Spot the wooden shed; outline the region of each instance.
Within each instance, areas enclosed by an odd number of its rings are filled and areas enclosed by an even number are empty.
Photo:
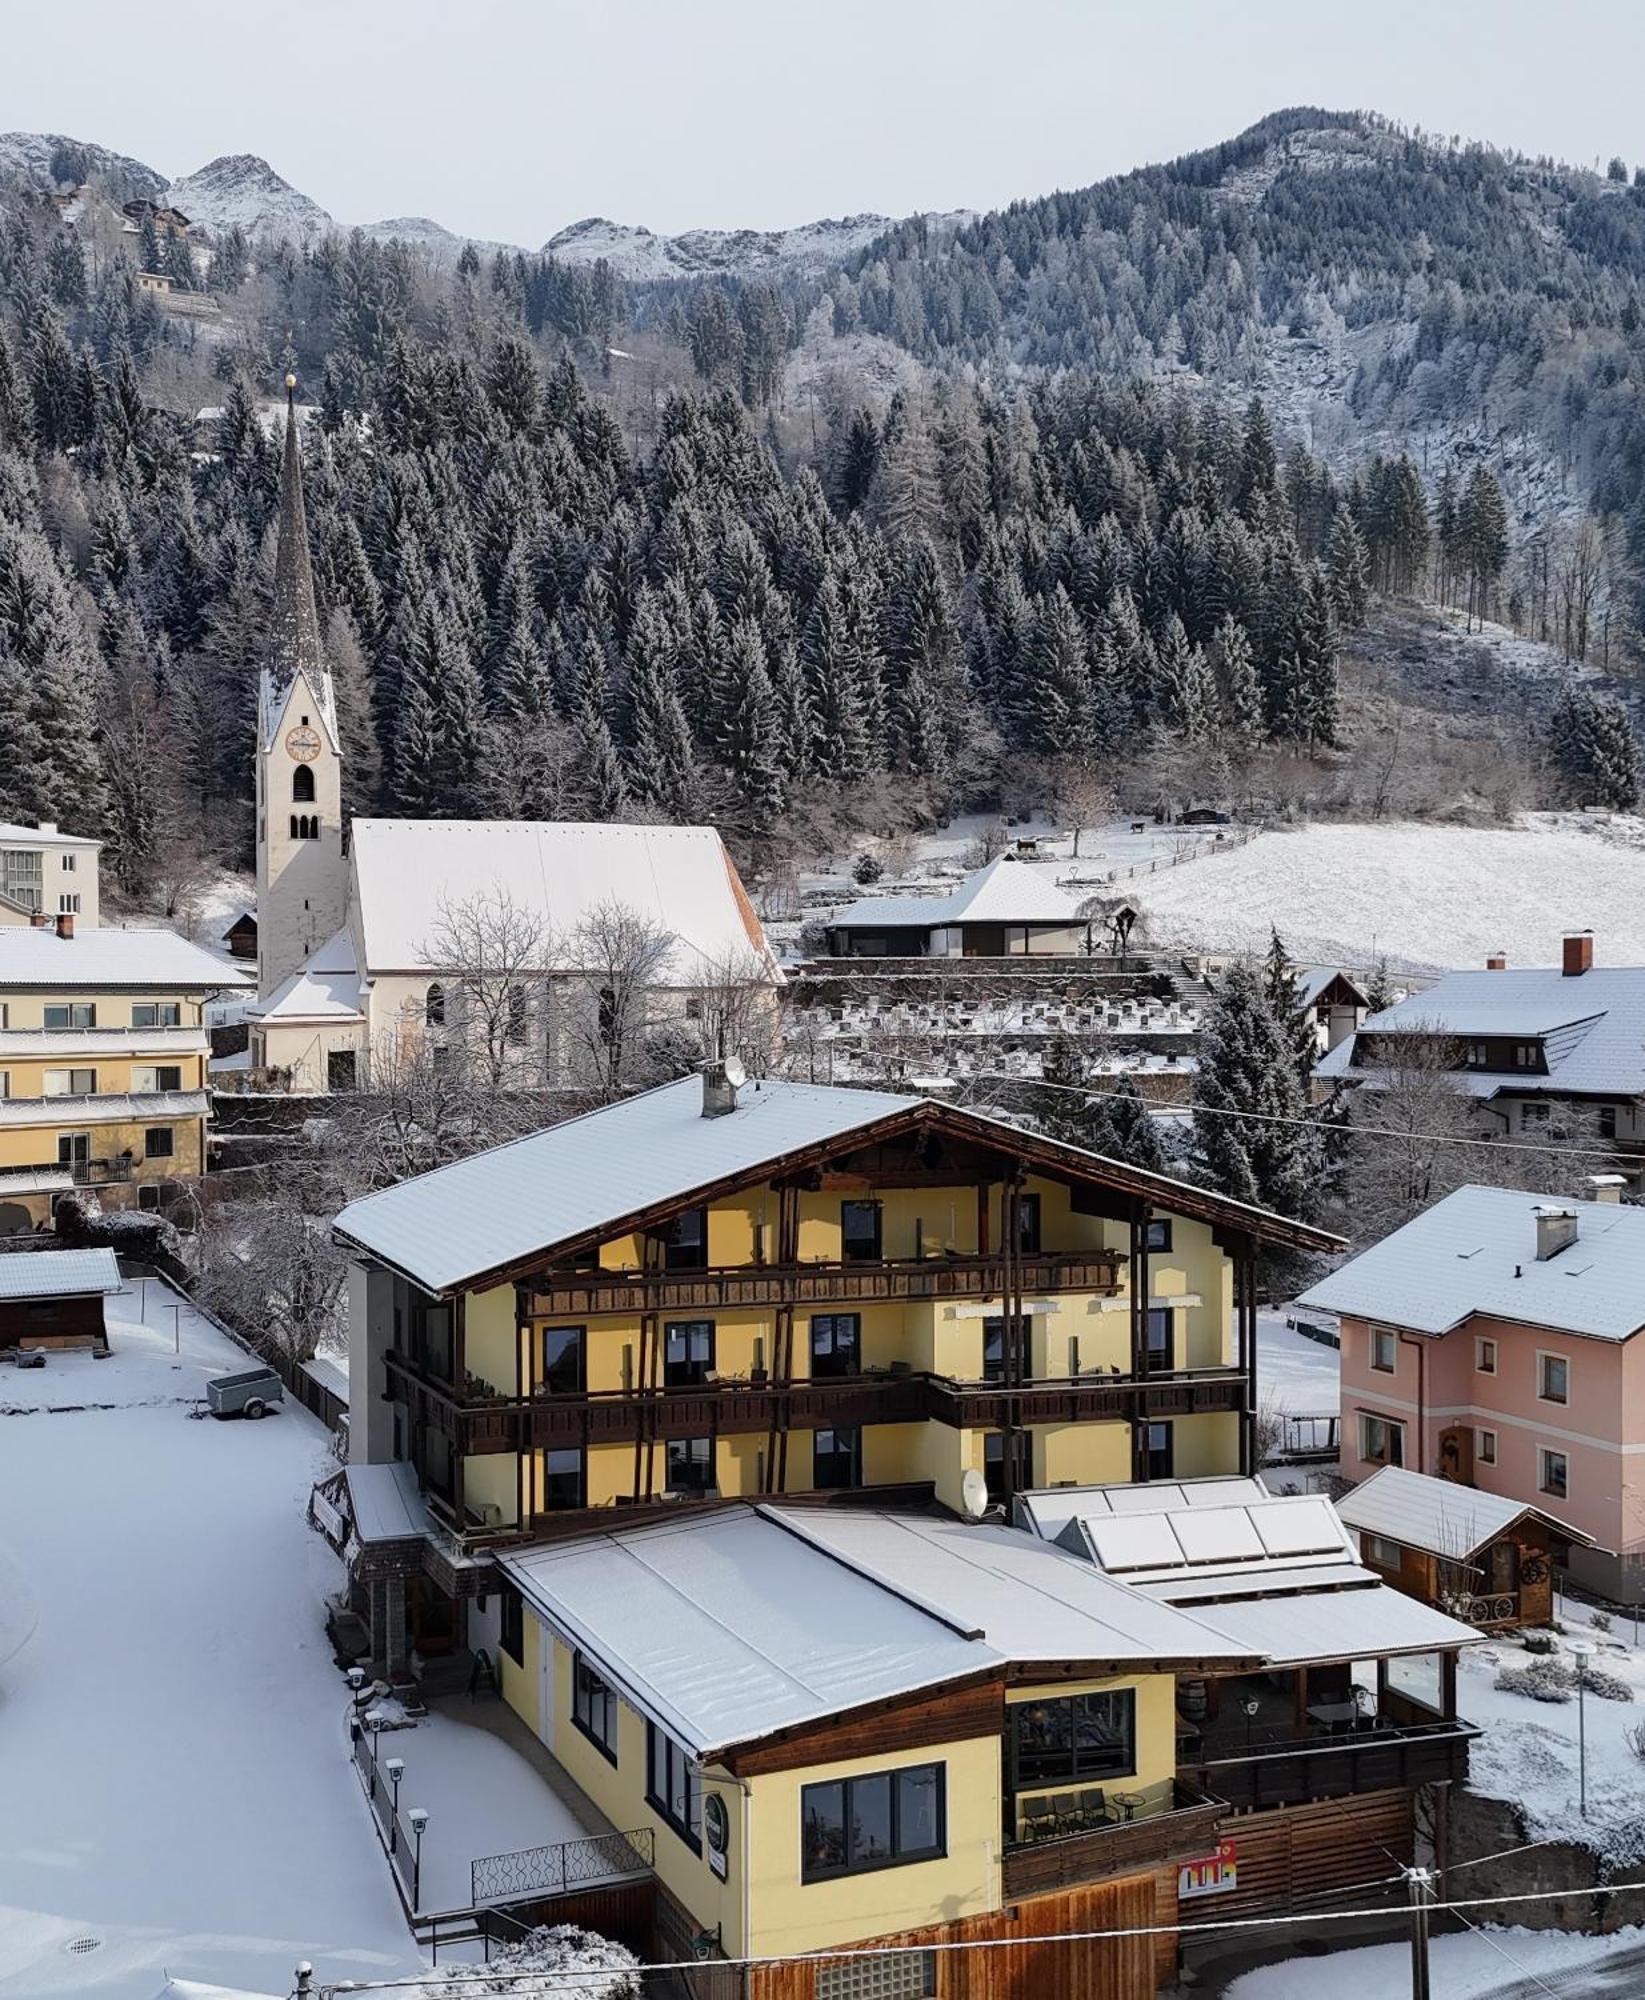
[[[115,1253],[106,1248],[16,1252],[0,1256],[0,1347],[86,1348],[105,1353],[108,1348],[105,1314],[107,1298],[123,1289]]]
[[[1486,1631],[1547,1625],[1553,1617],[1554,1568],[1567,1562],[1573,1546],[1591,1546],[1591,1536],[1537,1507],[1513,1498],[1393,1466],[1384,1466],[1336,1504],[1340,1519],[1357,1534],[1361,1560],[1393,1587]]]

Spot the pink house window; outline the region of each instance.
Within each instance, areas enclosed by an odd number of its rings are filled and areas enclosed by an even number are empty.
[[[1548,1353],[1538,1353],[1538,1399],[1561,1405],[1567,1404],[1569,1399],[1569,1365],[1566,1357]]]
[[[1393,1328],[1373,1325],[1370,1329],[1370,1367],[1377,1372],[1396,1373],[1397,1353],[1397,1338]]]
[[[1359,1416],[1359,1439],[1361,1460],[1372,1463],[1399,1466],[1404,1464],[1404,1424],[1362,1411]]]
[[[1476,1368],[1479,1373],[1493,1375],[1497,1372],[1497,1343],[1494,1339],[1478,1338],[1476,1342]]]

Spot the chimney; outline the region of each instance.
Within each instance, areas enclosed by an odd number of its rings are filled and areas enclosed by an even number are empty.
[[[51,920],[43,910],[35,910],[30,912],[30,928],[48,928]]]
[[[1577,934],[1566,935],[1563,940],[1562,969],[1564,976],[1580,976],[1592,969],[1593,957],[1593,935],[1590,931]]]
[[[1539,1262],[1549,1260],[1577,1239],[1579,1220],[1576,1210],[1570,1208],[1539,1205],[1533,1211],[1536,1227],[1536,1257]]]
[[[74,916],[69,913],[57,914],[55,921],[56,934],[62,940],[72,940],[74,936],[75,922]]]
[[[1620,1204],[1622,1190],[1626,1183],[1626,1177],[1621,1174],[1597,1174],[1586,1177],[1586,1184],[1590,1192],[1590,1199],[1597,1203]]]
[[[1485,962],[1485,969],[1489,971],[1504,971],[1507,967],[1506,955],[1500,952],[1495,952],[1488,956]]]
[[[734,1112],[737,1107],[739,1088],[745,1080],[746,1073],[741,1062],[734,1057],[708,1061],[702,1067],[702,1102],[701,1115],[706,1118],[716,1118]]]
[[[58,824],[54,821],[40,821],[37,830],[43,835],[55,836],[58,831]]]

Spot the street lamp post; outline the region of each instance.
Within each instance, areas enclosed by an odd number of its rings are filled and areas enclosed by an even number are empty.
[[[412,1808],[408,1814],[408,1819],[412,1832],[414,1845],[411,1898],[412,1911],[415,1915],[420,1906],[420,1858],[422,1839],[430,1814],[423,1808]]]
[[[391,1855],[395,1853],[397,1845],[398,1817],[398,1801],[400,1786],[405,1770],[404,1759],[391,1758],[385,1761],[384,1769],[391,1786],[390,1849]]]
[[[1583,1818],[1587,1818],[1585,1731],[1585,1693],[1588,1664],[1597,1650],[1594,1641],[1583,1639],[1571,1639],[1567,1647],[1577,1664],[1577,1683],[1579,1726],[1579,1813]]]

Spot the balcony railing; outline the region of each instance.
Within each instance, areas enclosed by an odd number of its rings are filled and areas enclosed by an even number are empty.
[[[1029,1897],[1103,1879],[1119,1872],[1151,1867],[1214,1850],[1228,1805],[1196,1783],[1179,1777],[1160,1802],[1128,1819],[1119,1818],[1092,1828],[1006,1844],[1003,1859],[1003,1892],[1006,1898]]]
[[[1120,1259],[1110,1254],[1037,1253],[1016,1258],[1009,1273],[1001,1256],[949,1256],[847,1263],[772,1265],[688,1271],[556,1273],[537,1282],[532,1289],[532,1316],[561,1318],[693,1308],[724,1309],[773,1303],[814,1304],[1002,1297],[1008,1278],[1022,1294],[1078,1290],[1112,1296],[1120,1290]]]
[[[48,1059],[58,1043],[78,1056],[104,1053],[135,1057],[149,1048],[171,1054],[209,1054],[209,1037],[205,1028],[194,1026],[139,1027],[132,1026],[0,1029],[0,1057],[19,1059]]]
[[[773,1382],[739,1378],[689,1387],[538,1395],[528,1398],[457,1395],[450,1386],[429,1379],[407,1356],[390,1352],[385,1361],[394,1388],[465,1455],[630,1442],[637,1439],[758,1433],[772,1429],[804,1430],[876,1423],[939,1422],[958,1429],[1094,1421],[1155,1421],[1195,1414],[1239,1411],[1244,1407],[1245,1377],[1231,1369],[1121,1375],[1099,1374],[1018,1385],[960,1381],[917,1371]]]
[[[1403,1727],[1379,1723],[1341,1736],[1302,1739],[1290,1736],[1219,1755],[1217,1745],[1207,1745],[1197,1759],[1180,1761],[1178,1777],[1202,1787],[1242,1811],[1467,1778],[1469,1744],[1481,1731],[1466,1720],[1456,1719]]]
[[[34,1126],[49,1122],[61,1126],[100,1122],[142,1123],[206,1115],[209,1105],[208,1091],[180,1091],[130,1092],[0,1098],[0,1127]]]

